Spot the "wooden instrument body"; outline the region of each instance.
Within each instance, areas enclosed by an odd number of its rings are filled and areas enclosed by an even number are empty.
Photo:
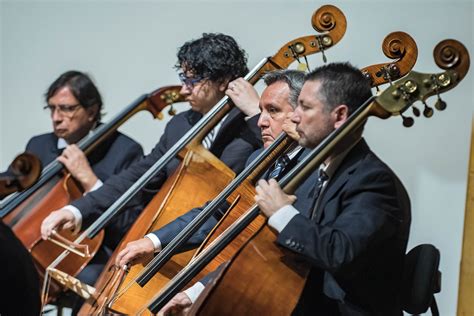
[[[261,215],[254,220],[253,225],[257,222],[261,224],[259,230],[239,251],[237,256],[233,259],[231,264],[227,264],[221,273],[214,281],[207,285],[206,291],[193,306],[191,314],[210,315],[290,315],[298,301],[303,289],[309,270],[309,264],[298,258],[289,251],[275,244],[276,237],[274,232],[266,225],[262,224],[266,220]],[[252,304],[246,304],[241,302],[252,302]],[[225,273],[225,278],[220,276]]]
[[[60,254],[64,252],[64,248],[58,246],[50,241],[41,239],[40,227],[43,220],[53,211],[59,209],[73,200],[82,196],[82,190],[76,181],[69,175],[60,174],[56,176],[49,181],[25,200],[20,206],[3,218],[4,222],[11,227],[13,231],[23,244],[30,251],[41,278],[44,274],[46,269]],[[68,254],[65,260],[61,262],[58,268],[67,273],[74,276],[78,274],[88,263],[93,257],[99,248],[103,239],[104,233],[102,232],[93,239],[87,239],[81,244],[89,246],[90,257],[81,257],[73,253]],[[75,236],[70,231],[61,231],[61,235],[71,241],[75,240]],[[52,297],[61,288],[57,283],[50,292]]]
[[[81,314],[91,314],[99,312],[107,305],[110,310],[126,314],[133,314],[161,289],[169,280],[187,264],[195,251],[189,251],[175,255],[142,289],[134,280],[144,267],[142,263],[131,267],[128,273],[124,274],[123,270],[114,268],[114,261],[119,251],[125,247],[128,242],[139,239],[148,233],[158,229],[195,207],[199,207],[216,196],[236,175],[228,167],[200,145],[198,144],[180,155],[185,157],[173,175],[166,180],[159,192],[146,207],[113,254],[96,284],[97,293],[94,302],[87,302],[81,310]],[[111,302],[110,299],[117,293],[122,293]],[[133,284],[130,288],[124,289],[129,283]]]

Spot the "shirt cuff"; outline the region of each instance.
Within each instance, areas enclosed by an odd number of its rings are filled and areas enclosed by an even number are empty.
[[[201,282],[197,282],[191,287],[184,291],[184,293],[188,296],[192,303],[194,303],[197,299],[204,289],[205,287]]]
[[[146,235],[143,237],[149,238],[152,242],[154,246],[155,252],[155,253],[158,252],[162,250],[162,246],[160,241],[158,237],[154,234],[152,233],[150,233]]]
[[[99,179],[98,179],[91,189],[87,192],[86,192],[83,194],[84,196],[91,192],[92,192],[100,188],[103,184],[103,182]]]
[[[73,233],[76,234],[80,231],[82,224],[82,215],[79,209],[72,205],[66,205],[63,209],[70,211],[73,214],[74,218],[74,227]]]
[[[281,208],[268,219],[268,225],[275,229],[276,230],[280,233],[282,231],[295,215],[299,214],[299,212],[291,205],[286,205]]]

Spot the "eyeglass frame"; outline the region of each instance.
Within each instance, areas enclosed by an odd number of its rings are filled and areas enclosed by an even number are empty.
[[[53,115],[54,111],[56,111],[56,110],[63,115],[68,116],[69,116],[75,113],[75,111],[82,105],[79,103],[72,105],[58,104],[60,105],[52,105],[48,104],[43,107],[44,110],[49,110],[51,115]]]
[[[192,89],[194,88],[195,84],[200,82],[206,79],[206,77],[202,77],[200,76],[192,78],[187,77],[184,72],[180,72],[178,75],[179,78],[182,84],[186,86],[187,88]]]

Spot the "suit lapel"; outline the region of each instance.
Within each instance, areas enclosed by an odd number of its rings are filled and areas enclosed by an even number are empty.
[[[188,122],[191,128],[193,126],[203,117],[203,115],[195,111],[191,110],[189,110],[186,114]]]
[[[242,117],[243,120],[244,115],[238,108],[234,107],[229,111],[229,112],[227,116],[224,120],[215,137],[210,149],[214,149],[217,145],[222,143],[226,138],[233,137],[233,130],[235,130],[232,126],[237,123],[239,122],[239,118]]]
[[[316,223],[320,223],[323,217],[325,206],[340,190],[347,182],[351,176],[358,167],[360,162],[370,150],[364,139],[362,139],[346,156],[339,167],[337,169],[335,173],[329,181],[328,185],[323,194],[317,210],[315,219]]]

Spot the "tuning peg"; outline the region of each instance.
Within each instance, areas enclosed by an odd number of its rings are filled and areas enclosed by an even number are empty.
[[[174,109],[172,103],[169,110],[168,109],[168,113],[170,116],[174,116],[176,114],[176,110]]]
[[[451,81],[450,77],[444,74],[443,74],[438,77],[437,78],[433,76],[432,79],[437,96],[438,100],[435,104],[435,108],[440,111],[441,111],[445,110],[447,106],[446,102],[441,99],[440,95],[439,90],[441,87],[445,87],[451,83]]]
[[[412,110],[415,117],[419,117],[420,115],[420,111],[416,106],[412,106]]]
[[[372,77],[370,72],[366,70],[365,69],[362,73],[365,79],[372,85],[373,82]],[[378,87],[377,84],[376,87]]]
[[[325,53],[325,47],[329,46],[333,43],[332,42],[331,38],[326,36],[322,37],[321,36],[317,36],[318,47],[321,53],[324,64],[325,62],[326,64],[327,60]]]
[[[321,50],[322,58],[324,63],[327,63],[327,58],[324,52],[324,50]]]
[[[401,116],[403,120],[403,126],[406,127],[410,127],[414,125],[414,119],[410,117],[408,117],[401,115]]]
[[[439,95],[438,94],[438,99],[436,103],[435,104],[435,108],[440,111],[441,111],[445,110],[447,106],[446,102],[441,99]]]
[[[428,106],[426,102],[424,101],[422,101],[424,105],[424,108],[423,115],[427,118],[433,117],[432,116],[434,112],[432,108]]]

